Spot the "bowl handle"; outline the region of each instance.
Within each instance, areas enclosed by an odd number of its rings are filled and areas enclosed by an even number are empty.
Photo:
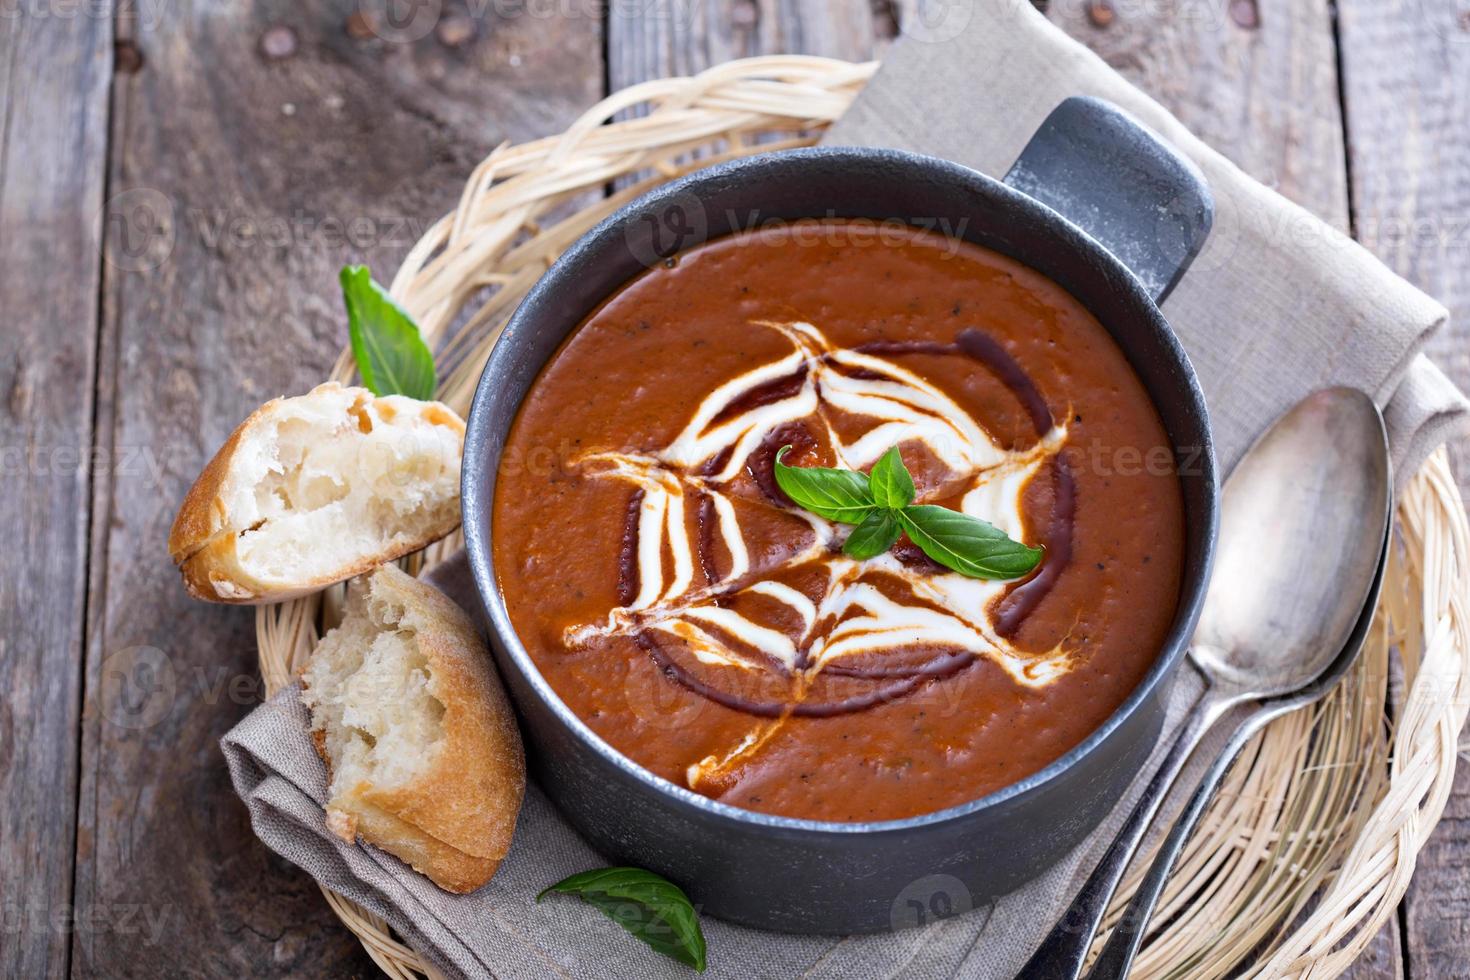
[[[1211,227],[1214,210],[1213,196],[1199,168],[1152,131],[1109,102],[1090,97],[1071,97],[1060,103],[1043,122],[1003,180],[1006,184],[1050,207],[1091,236],[1129,268],[1159,304],[1169,294],[1202,247]]]

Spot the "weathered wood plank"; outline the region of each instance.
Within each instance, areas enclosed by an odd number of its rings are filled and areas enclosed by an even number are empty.
[[[598,11],[551,18],[537,6],[445,3],[442,16],[397,32],[358,2],[197,2],[136,5],[134,73],[119,80],[114,101],[112,188],[130,204],[109,237],[101,400],[108,444],[151,451],[147,472],[114,475],[99,496],[98,571],[93,580],[76,888],[80,904],[140,912],[131,931],[77,933],[72,967],[77,975],[370,976],[378,972],[327,908],[312,881],[252,838],[243,806],[233,798],[216,739],[260,700],[252,610],[209,606],[186,599],[163,548],[174,510],[203,463],[250,408],[275,394],[303,392],[322,378],[347,338],[335,273],[345,262],[366,260],[384,280],[423,227],[453,205],[472,166],[498,142],[554,132],[602,94],[601,25]]]
[[[72,930],[98,927],[90,909],[73,905],[72,880],[89,491],[98,291],[101,266],[100,223],[106,167],[107,94],[111,69],[111,19],[85,15],[62,19],[20,5],[0,19],[0,306],[7,320],[0,332],[0,528],[6,529],[11,555],[0,574],[0,874],[0,976],[37,977],[64,974]]]
[[[1470,11],[1458,0],[1341,0],[1340,9],[1344,79],[1357,236],[1391,268],[1443,302],[1451,311],[1451,327],[1433,340],[1428,353],[1462,387],[1470,387],[1470,276],[1465,272],[1470,266]],[[1462,488],[1470,486],[1470,439],[1463,439],[1451,449]]]
[[[1349,229],[1349,202],[1333,28],[1328,5],[1281,0],[1248,0],[1226,3],[1144,4],[1052,1],[1047,15],[1136,84],[1155,97],[1201,137],[1256,178],[1340,229]],[[1396,922],[1388,923],[1348,976],[1358,979],[1404,976]]]
[[[894,35],[894,15],[881,12],[889,5],[861,0],[704,0],[651,0],[645,3],[608,5],[608,71],[611,91],[655,78],[692,74],[727,60],[764,54],[793,53],[820,55],[858,60],[874,57]]]
[[[1430,343],[1429,353],[1462,388],[1470,387],[1470,152],[1470,11],[1458,0],[1339,0],[1343,77],[1356,231],[1361,240],[1394,270],[1446,304],[1452,314],[1449,328]],[[1405,937],[1410,975],[1415,978],[1465,977],[1470,969],[1470,770],[1462,763],[1445,815],[1422,853],[1406,900]],[[1462,491],[1470,494],[1470,439],[1462,439],[1450,448]]]
[[[1047,16],[1168,108],[1196,134],[1253,176],[1342,230],[1348,228],[1348,203],[1333,31],[1327,5],[1285,0],[1203,3],[1053,2]]]

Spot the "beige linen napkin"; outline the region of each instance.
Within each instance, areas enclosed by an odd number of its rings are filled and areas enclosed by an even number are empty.
[[[1001,176],[1047,113],[1067,96],[1089,93],[1118,103],[1171,140],[1201,166],[1218,200],[1215,227],[1205,249],[1164,306],[1199,371],[1212,412],[1225,471],[1268,421],[1308,392],[1336,382],[1364,388],[1384,403],[1399,474],[1407,475],[1468,416],[1464,397],[1419,351],[1447,314],[1440,306],[1393,275],[1357,245],[1246,176],[1192,136],[1164,110],[1039,16],[1025,0],[949,0],[900,42],[851,111],[828,135],[828,143],[900,146],[946,157]],[[681,977],[690,971],[650,951],[591,908],[565,896],[534,905],[538,890],[568,874],[606,863],[577,836],[534,787],[529,790],[511,854],[491,884],[468,897],[445,894],[385,853],[342,844],[323,827],[325,773],[305,734],[306,717],[293,687],[252,713],[222,742],[233,779],[262,841],[325,884],[380,914],[418,950],[451,976]],[[1041,878],[990,906],[923,928],[849,939],[768,935],[705,919],[711,977],[1012,977],[1095,862],[1132,800],[1124,800],[1104,828]],[[461,568],[439,572],[441,587],[476,609]],[[1197,682],[1185,675],[1177,686],[1170,713],[1176,719],[1198,694]]]

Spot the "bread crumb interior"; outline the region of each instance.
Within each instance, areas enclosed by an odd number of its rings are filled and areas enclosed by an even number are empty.
[[[329,410],[301,402],[246,448],[226,503],[238,539],[237,555],[245,571],[265,581],[300,581],[331,574],[358,558],[419,539],[431,529],[453,520],[458,508],[460,435],[452,429],[426,421],[415,413],[394,411],[390,403],[361,399],[344,409],[340,404]]]
[[[401,605],[374,593],[371,582],[353,584],[342,624],[322,639],[304,676],[306,687],[302,699],[311,710],[313,731],[322,731],[333,766],[330,793],[334,799],[366,783],[378,789],[392,789],[413,781],[431,766],[444,738],[444,704],[434,695],[435,675],[416,642],[415,633]]]

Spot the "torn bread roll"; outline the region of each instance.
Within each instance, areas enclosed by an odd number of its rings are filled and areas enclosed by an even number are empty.
[[[169,549],[190,593],[201,599],[233,603],[274,603],[309,594],[417,550],[453,531],[460,524],[459,483],[465,423],[445,405],[397,396],[376,397],[366,389],[326,383],[301,396],[269,401],[239,426],[213,458],[185,498],[170,535]]]
[[[487,650],[464,611],[437,590],[388,564],[351,583],[342,623],[320,641],[304,672],[302,699],[311,712],[313,738],[329,769],[328,827],[347,842],[360,838],[398,857],[448,891],[462,894],[487,883],[508,851],[526,786],[523,750],[512,712]]]

